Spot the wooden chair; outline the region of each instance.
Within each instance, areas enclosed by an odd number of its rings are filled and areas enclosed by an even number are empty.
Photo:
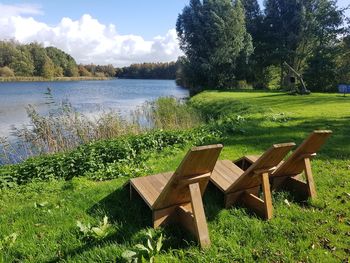
[[[197,237],[201,247],[208,247],[210,244],[209,234],[202,201],[202,197],[209,181],[210,176],[223,146],[220,144],[206,146],[194,147],[189,151],[175,172],[163,173],[150,176],[135,178],[130,180],[130,199],[134,188],[153,212],[153,224],[154,228],[170,223],[178,223],[182,225]]]
[[[231,161],[227,160],[218,161],[211,176],[210,181],[224,193],[225,197],[225,207],[227,208],[235,204],[242,204],[254,210],[258,214],[267,219],[271,218],[273,214],[273,210],[272,203],[269,180],[269,175],[275,170],[277,166],[295,144],[293,143],[284,143],[282,144],[275,144],[262,155],[245,171],[243,170]],[[264,196],[263,200],[257,196],[261,187]]]
[[[290,156],[286,161],[280,163],[277,169],[271,174],[270,178],[272,189],[275,190],[284,189],[293,191],[298,193],[298,195],[304,199],[310,198],[312,199],[316,197],[316,191],[311,166],[311,159],[316,156],[316,152],[319,151],[328,138],[333,132],[329,130],[317,130],[312,132]],[[253,155],[249,156],[246,156],[234,162],[239,166],[245,169],[255,162],[260,157],[257,155]],[[305,182],[302,181],[300,177],[303,172],[305,173]]]

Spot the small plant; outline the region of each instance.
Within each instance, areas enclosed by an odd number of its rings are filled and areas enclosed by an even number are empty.
[[[288,122],[290,120],[290,116],[289,118],[285,113],[281,112],[282,113],[274,113],[267,115],[267,119],[271,121],[272,122],[280,122],[278,123]]]
[[[135,245],[134,250],[129,250],[125,251],[122,255],[124,259],[125,259],[129,262],[135,263],[140,262],[149,262],[151,263],[155,262],[155,258],[161,251],[161,249],[163,245],[163,237],[162,233],[157,239],[154,235],[150,229],[145,235],[147,239],[146,244],[147,242],[147,245],[141,244],[140,243]]]
[[[78,226],[80,232],[86,240],[101,240],[109,236],[112,232],[112,226],[108,221],[108,217],[104,216],[103,220],[99,222],[99,226],[91,226],[91,224],[90,223],[86,224],[86,225],[79,221],[77,221],[77,228]]]
[[[11,248],[13,246],[17,239],[18,235],[17,233],[13,233],[0,239],[0,251],[5,250],[7,248]]]

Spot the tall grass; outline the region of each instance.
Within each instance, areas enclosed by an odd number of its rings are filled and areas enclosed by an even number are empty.
[[[192,108],[186,103],[170,97],[160,98],[152,102],[148,102],[138,109],[133,111],[128,118],[122,118],[119,113],[112,111],[103,112],[94,117],[90,117],[78,112],[70,103],[63,103],[57,106],[46,115],[40,114],[35,107],[30,105],[26,108],[30,125],[25,125],[13,128],[12,134],[15,139],[0,138],[0,163],[14,163],[22,161],[32,156],[51,153],[64,152],[75,148],[80,145],[94,141],[114,138],[130,134],[138,134],[159,129],[167,130],[180,129],[186,129],[198,126],[201,122],[201,118],[198,112]]]

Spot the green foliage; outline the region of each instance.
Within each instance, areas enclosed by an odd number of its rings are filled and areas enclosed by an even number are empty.
[[[52,47],[44,48],[41,44],[35,43],[31,43],[27,45],[18,43],[13,41],[0,41],[0,67],[9,67],[14,70],[14,75],[8,75],[4,77],[21,76],[21,77],[40,76],[50,80],[54,77],[60,77],[64,76],[71,77],[78,77],[78,69],[75,61],[71,56],[56,48]]]
[[[231,121],[245,129],[244,133],[236,132],[228,134],[216,141],[225,144],[219,159],[235,160],[243,155],[258,154],[269,148],[272,144],[294,141],[298,146],[313,129],[332,129],[333,134],[311,162],[317,189],[317,201],[299,202],[288,192],[272,192],[275,217],[267,222],[241,206],[235,206],[224,210],[222,196],[209,186],[203,197],[204,206],[212,246],[203,252],[189,233],[176,225],[171,225],[153,234],[153,241],[157,241],[161,233],[166,236],[159,254],[154,258],[156,262],[190,263],[196,262],[347,262],[349,257],[350,179],[349,166],[350,150],[348,117],[350,98],[331,94],[314,93],[309,96],[291,96],[277,92],[233,92],[211,91],[201,93],[190,100],[192,104],[200,105],[200,108],[223,120],[227,118],[227,126]],[[80,177],[68,181],[60,180],[41,182],[34,182],[12,189],[0,189],[0,234],[1,238],[15,232],[20,234],[14,245],[0,252],[4,262],[126,262],[122,255],[126,251],[138,252],[135,246],[141,244],[148,249],[147,239],[144,235],[152,221],[152,212],[136,194],[130,201],[128,188],[124,186],[129,178],[122,177],[108,181],[96,182]],[[187,149],[169,147],[159,152],[152,152],[150,159],[144,161],[149,170],[148,174],[153,174],[174,171],[186,153]],[[78,232],[75,221],[79,220],[85,225],[98,226],[103,216],[107,215],[114,232],[106,238],[100,241],[87,242]],[[146,250],[143,255],[144,261],[148,261]],[[208,134],[211,130],[206,130],[203,134]]]
[[[98,226],[91,226],[91,224],[90,223],[86,224],[86,225],[79,221],[78,220],[76,224],[83,238],[84,239],[90,241],[100,241],[106,238],[112,234],[113,230],[112,226],[108,221],[108,217],[105,215],[103,218],[103,220],[99,222]]]
[[[55,75],[55,67],[51,59],[47,57],[45,60],[45,61],[42,68],[42,76],[45,78],[50,79],[54,77]]]
[[[186,56],[178,58],[178,66],[176,79],[178,84],[190,88],[191,95],[205,89],[221,89],[238,88],[237,81],[244,80],[251,84],[255,89],[275,89],[288,87],[284,80],[294,74],[284,68],[282,63],[286,62],[301,74],[305,74],[306,86],[313,91],[330,91],[335,90],[338,83],[346,81],[350,71],[346,57],[346,46],[342,40],[346,27],[344,14],[345,10],[338,7],[336,1],[326,0],[268,0],[264,1],[264,10],[261,11],[257,0],[248,0],[236,1],[214,0],[208,1],[192,0],[179,16],[177,22],[177,30],[180,41],[180,45]]]
[[[147,123],[150,127],[154,127],[158,129],[176,129],[180,127],[186,129],[198,126],[202,123],[202,119],[198,111],[196,110],[188,104],[183,102],[180,102],[176,99],[172,97],[163,97],[151,102],[145,104],[139,113],[137,122],[140,122],[145,119]]]
[[[17,233],[13,233],[7,236],[3,236],[5,237],[0,238],[0,251],[2,251],[6,249],[11,248],[15,243],[17,239],[18,235]]]
[[[206,128],[199,128],[195,130],[179,131],[157,131],[139,135],[126,136],[115,139],[93,142],[80,146],[76,149],[68,152],[36,157],[31,158],[17,165],[12,165],[0,166],[0,187],[11,187],[37,180],[48,180],[62,178],[68,180],[74,177],[83,176],[87,176],[93,179],[102,180],[126,176],[131,177],[138,176],[147,170],[142,163],[151,153],[160,151],[168,147],[183,147],[189,144],[204,144],[204,143],[217,140],[219,133],[214,130],[209,130]]]
[[[217,87],[215,88],[234,87],[236,79],[235,76],[236,60],[242,54],[247,58],[253,51],[251,37],[246,31],[245,24],[244,10],[240,0],[232,2],[228,0],[212,1],[206,1],[192,0],[189,5],[184,8],[182,13],[178,17],[176,28],[180,42],[180,46],[186,55],[188,62],[182,68],[182,77],[184,83],[190,84],[190,87],[199,89]]]
[[[80,64],[78,67],[79,74],[80,76],[91,77],[92,75],[92,73],[87,70],[84,66]]]
[[[324,48],[315,50],[314,54],[308,59],[307,64],[308,66],[304,74],[304,78],[307,84],[308,89],[312,91],[329,91],[327,92],[333,91],[333,92],[337,90],[337,73],[337,68],[336,61],[337,55],[336,52],[338,51],[333,48]]]
[[[168,63],[151,63],[133,64],[127,67],[119,68],[117,70],[116,75],[118,78],[139,79],[175,79],[176,77],[177,63],[173,62]]]
[[[13,70],[6,66],[5,67],[1,67],[0,70],[0,77],[13,77],[14,75],[14,74]]]
[[[128,250],[123,253],[122,256],[129,262],[135,263],[140,262],[147,262],[154,263],[157,255],[160,254],[163,244],[163,236],[161,233],[157,239],[154,235],[154,231],[150,229],[146,232],[145,236],[146,240],[146,245],[140,243],[135,245],[133,250]]]

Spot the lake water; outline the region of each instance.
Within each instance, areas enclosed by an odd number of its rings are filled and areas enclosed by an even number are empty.
[[[0,83],[0,136],[10,136],[11,126],[18,126],[28,123],[28,120],[25,108],[30,104],[34,106],[40,113],[44,114],[48,113],[50,106],[49,102],[54,102],[58,104],[67,100],[78,112],[93,116],[100,112],[112,110],[117,111],[123,116],[127,116],[129,112],[140,106],[147,101],[151,101],[159,97],[172,96],[180,99],[188,97],[189,94],[187,90],[177,86],[173,80],[140,80],[114,79],[113,80],[95,81],[59,82],[18,82]],[[48,88],[51,90],[52,98],[47,95]]]

